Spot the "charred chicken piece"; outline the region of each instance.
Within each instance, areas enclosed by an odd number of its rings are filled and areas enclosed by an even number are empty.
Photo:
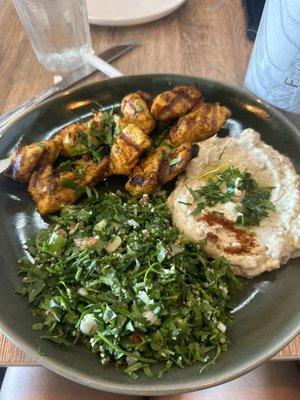
[[[29,182],[31,176],[35,169],[45,165],[49,163],[53,163],[59,155],[60,150],[60,146],[56,141],[52,140],[48,140],[39,143],[35,143],[28,145],[26,145],[18,149],[15,154],[11,156],[10,162],[9,166],[4,173],[4,175],[14,180],[22,182]]]
[[[172,90],[166,91],[156,96],[153,101],[151,108],[151,113],[156,120],[167,122],[177,118],[185,114],[191,110],[198,103],[199,103],[202,97],[202,94],[198,87],[193,85],[178,85],[180,86],[175,86]]]
[[[152,153],[148,156],[141,160],[139,164],[135,167],[129,177],[129,179],[125,185],[125,189],[133,195],[137,195],[145,193],[149,193],[155,190],[158,186],[158,173],[160,165],[164,157],[167,153],[172,151],[173,146],[168,143],[163,143]]]
[[[105,121],[103,112],[99,112],[95,113],[92,119],[86,122],[80,123],[76,123],[72,124],[61,130],[55,138],[56,141],[60,144],[61,148],[61,155],[67,157],[77,157],[82,155],[88,153],[91,147],[95,149],[99,148],[103,143],[101,136],[101,132],[105,129]]]
[[[53,168],[53,165],[49,164],[33,173],[30,180],[28,190],[36,204],[37,208],[41,215],[44,215],[55,212],[62,208],[65,204],[74,204],[79,198],[78,191],[71,188],[62,186],[62,180],[66,179],[75,183],[75,174],[72,172],[66,172],[56,175]]]
[[[197,155],[198,146],[190,143],[185,143],[177,147],[177,148],[172,145],[169,140],[166,140],[151,154],[140,162],[133,170],[125,186],[126,190],[135,195],[139,195],[152,192],[159,187],[173,179],[181,173],[184,172],[190,160]]]
[[[109,157],[103,157],[100,162],[83,158],[77,162],[71,171],[56,172],[52,164],[48,164],[42,167],[33,173],[30,180],[28,189],[37,206],[38,211],[43,215],[56,212],[66,205],[75,203],[84,193],[86,187],[93,187],[104,178],[107,176],[109,168]]]
[[[197,144],[184,143],[177,147],[170,153],[165,155],[161,161],[158,172],[158,185],[161,186],[174,179],[180,174],[186,170],[187,166],[191,159],[197,157],[199,148]]]
[[[110,169],[112,174],[119,174],[128,175],[132,170],[138,162],[143,152],[151,147],[151,141],[141,128],[133,124],[129,124],[123,128],[121,132],[117,137],[111,148],[110,155],[110,162],[111,160]]]
[[[177,146],[187,142],[193,143],[204,140],[216,134],[230,116],[231,114],[230,110],[226,107],[222,106],[218,103],[200,103],[188,114],[180,118],[177,124],[171,128],[169,135],[170,142],[176,146]]]
[[[89,152],[91,147],[96,149],[104,143],[105,143],[106,137],[101,138],[101,134],[106,135],[107,123],[103,113],[99,112],[94,115],[93,119],[84,123],[78,123],[72,124],[62,130],[52,139],[24,146],[18,149],[15,154],[11,156],[10,164],[4,173],[8,177],[21,182],[29,182],[31,176],[34,171],[45,165],[54,163],[59,154],[68,157],[75,157],[83,154]]]
[[[150,97],[146,92],[138,91],[127,95],[124,97],[121,103],[121,111],[123,116],[120,121],[120,126],[123,127],[128,124],[134,124],[143,129],[146,134],[149,134],[154,128],[156,123],[155,120],[151,114],[148,105],[150,101]]]

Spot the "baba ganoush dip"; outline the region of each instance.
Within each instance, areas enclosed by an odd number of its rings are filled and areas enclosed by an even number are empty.
[[[185,174],[178,179],[176,187],[167,200],[175,226],[193,242],[204,240],[205,249],[209,256],[215,258],[223,256],[229,260],[232,268],[236,274],[251,277],[279,267],[291,258],[300,256],[300,178],[289,159],[262,141],[259,134],[252,129],[246,129],[241,134],[222,138],[216,136],[199,143],[199,155],[190,162]]]

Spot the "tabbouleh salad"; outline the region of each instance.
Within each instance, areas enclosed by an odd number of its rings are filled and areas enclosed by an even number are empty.
[[[27,256],[20,261],[20,273],[22,277],[22,286],[18,292],[27,296],[34,313],[40,321],[33,325],[33,329],[43,331],[43,338],[62,345],[82,343],[89,347],[103,366],[113,363],[118,367],[122,367],[130,377],[137,378],[140,371],[150,377],[159,377],[174,365],[182,367],[198,363],[201,370],[216,360],[220,353],[227,350],[228,340],[226,329],[231,322],[229,315],[231,295],[242,286],[224,258],[214,260],[208,259],[203,250],[203,243],[195,244],[189,243],[172,224],[171,215],[166,205],[166,196],[164,192],[151,196],[144,195],[140,200],[119,191],[101,194],[89,191],[87,199],[77,205],[66,206],[59,215],[50,217],[49,228],[41,231],[27,246]]]

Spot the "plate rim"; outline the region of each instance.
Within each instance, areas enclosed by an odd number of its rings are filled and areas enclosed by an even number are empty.
[[[104,19],[97,17],[94,15],[90,15],[88,10],[88,19],[90,23],[94,25],[105,26],[117,26],[121,27],[130,26],[134,26],[144,24],[158,20],[167,16],[174,12],[182,6],[187,0],[178,0],[177,4],[175,4],[171,7],[162,11],[151,14],[147,16],[124,19]]]
[[[294,132],[298,136],[300,136],[300,130],[288,117],[283,114],[283,112],[273,106],[255,94],[247,90],[243,87],[240,87],[234,84],[219,80],[204,77],[186,74],[166,73],[149,73],[145,74],[137,74],[125,75],[118,77],[104,79],[95,81],[75,87],[68,88],[43,101],[37,105],[31,106],[19,114],[8,123],[0,128],[0,138],[5,135],[6,131],[14,124],[32,112],[46,105],[64,97],[73,95],[74,93],[109,81],[113,83],[119,81],[138,78],[138,79],[147,78],[173,78],[177,79],[186,78],[193,80],[198,80],[207,83],[224,86],[234,91],[237,91],[264,108],[270,113],[275,115],[279,120],[283,120]]]
[[[19,334],[17,334],[4,322],[0,319],[0,328],[5,335],[15,344],[25,351],[29,356],[43,366],[71,380],[98,390],[104,390],[108,392],[135,395],[161,395],[181,393],[203,389],[222,384],[239,377],[252,370],[276,354],[300,333],[300,318],[297,325],[298,316],[293,328],[285,338],[281,344],[275,348],[271,346],[265,352],[252,357],[251,362],[247,361],[243,362],[242,366],[237,367],[228,374],[220,376],[220,379],[199,384],[196,382],[192,385],[179,383],[178,387],[173,383],[174,388],[169,387],[165,389],[161,388],[151,388],[144,389],[145,383],[133,386],[122,384],[111,383],[100,377],[101,382],[97,382],[93,379],[89,379],[81,375],[76,374],[73,369],[64,366],[47,356],[39,355],[33,347],[23,341]],[[70,90],[66,90],[36,106],[29,109],[17,117],[3,128],[0,132],[0,138],[17,122],[37,109],[45,107],[50,104],[62,99],[73,95],[74,93],[83,91],[91,87],[99,85],[106,82],[110,82],[113,84],[118,81],[129,80],[132,78],[164,79],[168,80],[177,79],[185,79],[198,80],[201,87],[201,82],[208,84],[225,86],[231,90],[239,92],[253,102],[257,103],[259,107],[265,108],[271,115],[287,124],[292,131],[298,136],[300,136],[300,132],[297,128],[287,117],[263,100],[242,88],[222,81],[189,75],[177,74],[143,74],[139,75],[133,75],[96,81],[74,88]]]
[[[240,377],[250,372],[265,362],[270,359],[280,351],[300,333],[300,322],[293,332],[280,346],[280,347],[270,351],[262,357],[258,355],[254,358],[255,362],[247,367],[247,363],[244,363],[246,366],[237,372],[226,374],[221,379],[213,381],[208,381],[205,383],[200,385],[196,383],[192,385],[188,384],[181,385],[177,388],[157,389],[152,390],[152,388],[144,389],[145,384],[143,382],[138,386],[126,386],[122,384],[101,383],[95,382],[76,374],[66,367],[62,367],[48,356],[38,355],[36,351],[30,346],[23,343],[22,339],[0,320],[0,329],[11,342],[16,345],[29,355],[33,360],[57,374],[76,383],[81,384],[94,389],[101,390],[111,393],[132,395],[149,396],[169,395],[196,391],[206,389],[224,384]]]

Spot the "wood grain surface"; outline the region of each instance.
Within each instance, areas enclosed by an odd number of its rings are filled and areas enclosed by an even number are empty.
[[[269,362],[239,378],[224,384],[207,389],[183,394],[150,397],[151,400],[231,400],[235,399],[242,400],[299,400],[300,396],[300,388],[299,381],[300,371],[295,362],[287,362],[283,363]],[[68,380],[42,367],[36,367],[32,368],[26,367],[11,367],[6,373],[1,389],[1,400],[80,400],[145,400],[150,398],[130,395],[108,393],[89,388]]]
[[[126,75],[149,73],[178,73],[206,77],[224,81],[238,86],[242,84],[252,47],[252,43],[246,38],[245,27],[245,18],[241,0],[227,0],[219,7],[213,7],[219,2],[215,0],[187,0],[185,4],[177,11],[164,19],[141,26],[121,28],[111,28],[95,26],[91,27],[94,50],[98,52],[117,43],[123,42],[131,38],[139,38],[141,42],[139,46],[118,60],[113,64]],[[52,84],[52,75],[45,71],[36,59],[23,29],[10,0],[0,0],[0,86],[1,90],[0,103],[0,114],[8,111]],[[0,365],[29,365],[35,363],[24,353],[0,333]],[[277,355],[275,359],[300,358],[300,338],[299,336]],[[83,82],[85,83],[105,78],[99,72]]]

